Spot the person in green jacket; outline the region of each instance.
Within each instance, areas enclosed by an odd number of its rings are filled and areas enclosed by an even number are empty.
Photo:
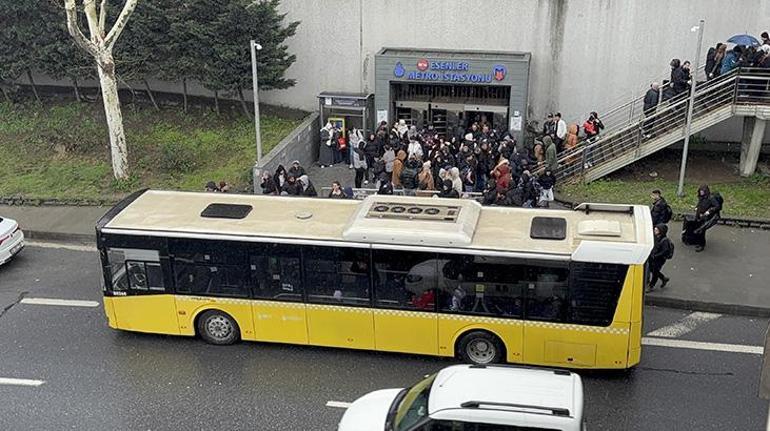
[[[545,146],[545,168],[551,170],[552,172],[556,172],[558,168],[557,152],[555,143],[553,141],[550,136],[543,136],[543,142]]]

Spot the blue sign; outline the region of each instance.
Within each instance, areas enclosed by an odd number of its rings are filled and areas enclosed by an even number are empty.
[[[417,61],[416,66],[417,70],[407,71],[401,62],[396,62],[393,73],[395,77],[413,81],[447,82],[464,83],[490,83],[494,81],[501,81],[505,79],[507,75],[507,68],[502,64],[495,65],[489,73],[473,73],[469,72],[471,68],[469,62],[457,61],[432,61],[422,58]]]

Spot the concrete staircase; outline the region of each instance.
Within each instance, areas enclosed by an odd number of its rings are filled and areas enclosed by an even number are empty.
[[[641,98],[630,102],[630,113],[627,121],[615,122],[596,139],[582,142],[574,149],[559,154],[559,170],[556,176],[565,182],[581,181],[588,182],[593,181],[684,139],[686,131],[688,100],[689,93],[659,104],[655,112],[645,116],[640,106]],[[770,115],[770,69],[739,69],[730,74],[698,85],[696,89],[691,128],[691,135],[735,116],[751,117],[750,127],[744,127],[744,138],[741,161],[741,173],[750,175],[755,168],[765,127]]]

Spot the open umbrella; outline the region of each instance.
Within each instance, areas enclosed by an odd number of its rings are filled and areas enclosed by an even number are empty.
[[[732,43],[737,45],[756,46],[761,45],[759,41],[754,37],[750,35],[746,34],[738,34],[740,35],[735,35],[731,37],[727,40],[728,43]]]

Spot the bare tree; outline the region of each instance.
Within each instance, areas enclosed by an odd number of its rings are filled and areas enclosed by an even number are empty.
[[[97,11],[96,0],[82,0],[83,9],[86,17],[90,38],[85,37],[78,24],[78,13],[76,7],[76,0],[65,0],[68,33],[72,36],[79,47],[84,50],[94,58],[97,66],[105,113],[109,131],[113,172],[116,179],[124,179],[128,177],[127,149],[118,94],[118,83],[116,78],[113,51],[114,44],[124,29],[139,0],[126,0],[122,10],[109,32],[105,30],[107,15],[107,0],[100,0],[99,10]]]

